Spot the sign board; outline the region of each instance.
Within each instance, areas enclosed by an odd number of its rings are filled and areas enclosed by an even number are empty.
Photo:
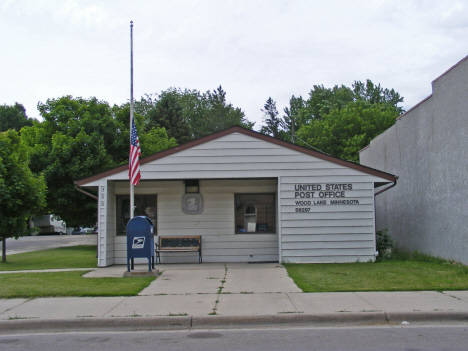
[[[183,195],[182,200],[182,210],[184,214],[192,215],[201,214],[203,211],[203,198],[201,194],[197,193],[187,193]]]
[[[351,183],[313,183],[309,184],[294,184],[294,194],[296,209],[295,207],[295,212],[312,212],[312,206],[335,205],[359,205],[359,199],[348,198],[349,192],[353,190],[354,185]]]

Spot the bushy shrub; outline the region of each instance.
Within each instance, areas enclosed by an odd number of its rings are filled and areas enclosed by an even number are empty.
[[[393,247],[393,242],[390,237],[387,233],[389,229],[383,229],[381,230],[376,232],[376,248],[379,254],[377,257],[377,261],[381,261],[386,260],[390,258],[390,253],[386,250],[394,248]]]

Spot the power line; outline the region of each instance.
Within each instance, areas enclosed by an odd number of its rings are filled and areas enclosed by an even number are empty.
[[[321,150],[317,148],[312,146],[304,141],[296,135],[294,137],[299,140],[303,143],[309,147],[329,156],[333,156],[329,154],[324,152]]]

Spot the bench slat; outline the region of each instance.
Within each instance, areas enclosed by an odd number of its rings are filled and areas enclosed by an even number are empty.
[[[191,250],[193,249],[160,249],[154,251],[158,252],[197,252],[200,250],[198,249],[199,248]]]
[[[161,259],[160,252],[199,252],[199,263],[202,263],[201,244],[201,236],[166,236],[168,237],[159,236],[158,244],[156,245],[156,249],[155,251],[157,256],[156,261],[159,256],[159,263],[161,263]]]

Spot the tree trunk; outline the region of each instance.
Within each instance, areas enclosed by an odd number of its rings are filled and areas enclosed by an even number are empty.
[[[2,262],[6,262],[6,239],[4,236],[2,239]]]

